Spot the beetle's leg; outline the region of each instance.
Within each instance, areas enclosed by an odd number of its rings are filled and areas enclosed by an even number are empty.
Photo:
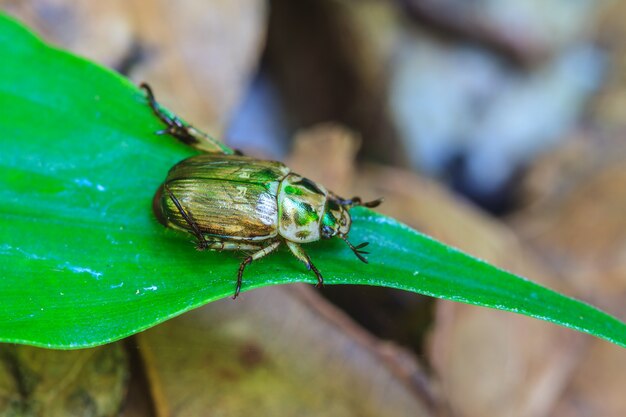
[[[364,254],[368,254],[370,253],[361,249],[369,245],[369,242],[364,242],[360,244],[355,247],[348,241],[347,236],[346,236],[342,234],[338,234],[339,237],[344,241],[357,257],[360,260],[364,263],[368,264],[368,260],[362,255]]]
[[[309,257],[306,253],[301,247],[301,246],[294,242],[287,240],[286,239],[286,243],[291,252],[301,261],[307,266],[307,269],[312,270],[315,274],[318,280],[316,287],[323,287],[323,278],[321,274],[311,261]]]
[[[206,249],[208,247],[208,243],[205,239],[198,225],[184,209],[178,200],[173,193],[165,183],[163,187],[166,192],[185,220],[191,228],[194,234],[198,240],[197,247],[200,250]]]
[[[242,283],[242,278],[245,267],[253,261],[261,258],[269,254],[275,250],[281,245],[281,241],[275,241],[249,256],[243,260],[239,267],[236,288],[234,296],[231,298],[236,299],[240,292],[241,287]],[[235,249],[241,249],[243,245],[242,245]],[[233,243],[236,245],[238,243]]]
[[[141,82],[140,87],[146,91],[148,103],[155,115],[168,126],[166,128],[155,133],[160,134],[169,134],[186,144],[197,149],[210,153],[221,153],[230,155],[238,153],[237,152],[203,132],[184,122],[176,116],[169,113],[163,110],[156,100],[152,91],[149,85]]]
[[[207,245],[206,249],[216,251],[236,251],[234,250],[243,251],[249,251],[263,249],[263,246],[256,244],[249,244],[237,242],[221,241],[209,241]]]

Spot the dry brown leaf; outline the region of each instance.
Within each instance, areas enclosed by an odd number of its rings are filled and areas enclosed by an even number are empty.
[[[421,372],[413,360],[401,355],[381,355],[374,340],[352,324],[332,307],[321,300],[307,288],[282,286],[256,290],[245,294],[235,301],[228,299],[218,301],[165,323],[139,335],[140,350],[143,355],[159,417],[177,417],[207,415],[247,416],[252,415],[283,416],[431,416],[425,398],[407,382],[412,379],[400,373],[400,369],[413,378]]]
[[[226,124],[242,98],[255,71],[264,45],[267,19],[267,3],[263,0],[181,0],[174,2],[162,0],[114,0],[102,2],[63,0],[35,0],[27,2],[0,0],[0,7],[23,21],[49,41],[115,69],[123,69],[137,83],[147,81],[153,86],[159,100],[194,124],[217,137],[221,135]]]
[[[101,347],[72,351],[49,350],[27,346],[3,345],[0,350],[0,416],[25,415],[65,417],[69,415],[114,416],[119,412],[127,388],[128,370],[128,361],[123,347],[119,342]]]
[[[304,127],[329,121],[338,122],[356,129],[363,137],[363,154],[390,163],[407,163],[398,139],[393,133],[386,107],[386,71],[392,51],[390,39],[395,28],[395,5],[387,1],[310,0],[294,2],[290,0],[274,0],[268,33],[267,63],[269,71],[275,81],[295,126]]]
[[[543,58],[561,48],[578,40],[586,35],[586,22],[596,14],[596,8],[594,2],[567,3],[525,0],[521,1],[510,1],[503,7],[501,3],[483,2],[472,2],[453,0],[404,0],[396,2],[404,5],[408,13],[416,18],[418,22],[424,25],[434,27],[440,31],[464,40],[485,45],[493,50],[510,55],[521,61],[528,63]]]
[[[546,185],[541,189],[535,187],[535,204],[517,214],[511,222],[528,243],[552,265],[560,270],[564,279],[577,288],[578,292],[597,305],[621,318],[626,317],[626,192],[626,182],[626,146],[613,138],[603,138],[588,136],[549,155],[534,166],[529,176],[533,184],[540,183],[543,178]],[[626,383],[626,356],[622,348],[594,339],[590,347],[581,354],[577,370],[552,415],[572,417],[593,416],[623,416],[626,412],[626,398],[623,394]]]
[[[0,0],[0,9],[17,18],[41,35],[47,41],[110,67],[117,67],[122,60],[131,52],[135,35],[131,20],[124,0],[114,0],[99,2],[84,0],[32,0],[26,1]]]
[[[535,186],[534,204],[516,214],[510,221],[513,226],[549,263],[562,270],[563,277],[589,299],[617,315],[626,314],[626,258],[626,189],[624,185],[626,181],[626,146],[620,142],[590,138],[582,145],[580,141],[567,146],[547,156],[533,167],[528,177],[531,184],[540,183],[543,179],[546,186],[541,191]]]
[[[572,381],[565,392],[561,400],[551,415],[555,417],[587,417],[591,416],[614,417],[622,417],[626,415],[626,398],[623,393],[626,386],[626,362],[624,349],[601,340],[594,340],[590,349],[586,352],[586,356],[577,370]]]
[[[614,133],[613,140],[620,141],[623,136],[622,132],[626,126],[626,81],[623,75],[626,70],[626,45],[624,41],[626,34],[626,3],[622,1],[602,2],[602,13],[596,28],[598,41],[607,49],[609,66],[607,78],[599,95],[592,107],[592,117],[596,125],[602,130]]]
[[[133,0],[128,2],[138,31],[137,36],[150,52],[148,60],[142,62],[134,68],[130,75],[136,81],[148,81],[154,86],[160,100],[200,128],[219,138],[232,113],[241,100],[256,69],[265,41],[265,29],[267,18],[267,6],[264,0],[187,0],[172,2],[161,0]]]
[[[350,187],[356,172],[355,161],[356,155],[359,149],[361,140],[354,132],[340,125],[331,123],[324,123],[299,131],[295,136],[292,152],[286,164],[299,173],[312,179],[340,195],[346,196],[351,195]]]

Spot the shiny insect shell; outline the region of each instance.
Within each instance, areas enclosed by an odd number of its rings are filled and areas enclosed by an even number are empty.
[[[319,240],[322,236],[329,238],[340,232],[344,234],[350,230],[350,214],[331,197],[326,189],[293,172],[280,162],[258,160],[244,156],[230,155],[201,154],[182,161],[171,169],[155,200],[155,211],[160,221],[168,227],[189,231],[189,224],[178,207],[176,201],[199,228],[206,241],[212,240],[256,243],[281,237],[291,242],[306,243]]]
[[[337,236],[345,241],[359,259],[367,263],[362,249],[367,243],[354,246],[346,239],[351,226],[350,208],[357,205],[373,207],[379,204],[380,200],[364,203],[357,197],[350,199],[340,198],[320,185],[293,172],[281,162],[259,160],[241,155],[161,109],[147,84],[141,86],[147,91],[149,103],[156,115],[166,124],[167,128],[156,133],[169,134],[187,144],[206,152],[181,161],[171,168],[164,182],[156,192],[153,202],[153,210],[158,220],[165,226],[190,233],[196,237],[198,250],[236,250],[253,252],[240,264],[234,298],[239,294],[246,265],[274,251],[284,242],[292,253],[314,272],[318,280],[318,286],[323,285],[323,277],[300,245]]]

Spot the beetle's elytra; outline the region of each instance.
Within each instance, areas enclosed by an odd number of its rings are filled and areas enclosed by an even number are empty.
[[[147,94],[148,103],[157,117],[168,126],[157,134],[169,134],[181,141],[205,153],[183,160],[170,169],[164,182],[156,192],[153,202],[153,209],[157,218],[164,226],[190,233],[197,239],[197,250],[234,250],[252,252],[240,264],[234,298],[240,293],[244,268],[253,261],[271,253],[284,243],[294,255],[316,274],[319,286],[323,285],[323,277],[299,244],[336,237],[342,238],[360,260],[367,263],[362,249],[368,242],[354,246],[346,239],[351,227],[350,207],[357,206],[376,207],[381,201],[362,202],[360,198],[342,199],[320,185],[293,172],[281,162],[260,160],[244,156],[162,110],[156,101],[148,84],[140,84]]]

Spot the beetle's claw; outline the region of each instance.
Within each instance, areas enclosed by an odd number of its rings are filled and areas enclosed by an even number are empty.
[[[316,276],[318,280],[318,283],[316,284],[316,288],[321,288],[324,286],[323,281],[323,277],[319,271],[313,264],[309,262],[308,266],[310,271],[312,269]]]
[[[240,288],[237,288],[235,293],[232,297],[231,296],[232,300],[236,300],[240,293]]]
[[[203,251],[207,249],[208,247],[208,243],[206,240],[202,239],[197,239],[195,244],[196,250],[201,251]]]
[[[363,253],[364,252],[360,252],[356,251],[354,252],[358,259],[362,261],[363,263],[368,264],[368,260],[360,253]]]
[[[363,256],[361,255],[365,254],[369,256],[370,252],[361,250],[359,249],[368,245],[369,243],[370,242],[365,242],[360,244],[355,248],[356,250],[355,252],[358,258],[363,262],[367,264],[368,262],[368,260]]]
[[[364,242],[360,244],[355,247],[348,241],[346,236],[344,235],[339,235],[341,239],[343,239],[358,259],[367,264],[368,260],[362,255],[365,254],[369,254],[369,252],[361,250],[359,250],[365,247],[370,243],[368,242]]]
[[[231,297],[233,300],[237,299],[238,295],[239,297],[240,291],[240,284],[238,284],[235,291],[234,295]]]

